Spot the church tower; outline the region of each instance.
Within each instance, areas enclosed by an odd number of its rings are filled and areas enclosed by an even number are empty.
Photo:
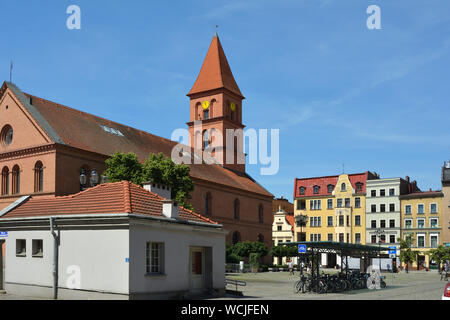
[[[217,33],[213,38],[197,79],[187,95],[190,99],[190,122],[188,122],[191,146],[196,145],[197,149],[213,148],[212,155],[217,161],[225,167],[240,172],[245,172],[245,156],[243,148],[243,138],[242,131],[245,127],[242,123],[242,102],[244,98],[234,78]],[[229,129],[234,130],[235,134],[231,136]],[[227,140],[227,129],[229,138]]]

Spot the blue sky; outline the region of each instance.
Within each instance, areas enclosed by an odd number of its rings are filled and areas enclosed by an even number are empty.
[[[440,189],[440,168],[445,160],[450,159],[449,85],[450,33],[450,1],[444,0],[307,0],[207,1],[200,0],[178,1],[50,1],[0,0],[0,27],[4,31],[0,54],[0,79],[9,80],[9,60],[14,59],[13,81],[24,91],[168,138],[175,128],[185,128],[189,115],[188,92],[195,81],[215,30],[215,24],[219,25],[219,35],[237,82],[246,98],[244,102],[244,123],[250,128],[280,128],[280,171],[275,176],[260,176],[258,166],[248,166],[248,172],[276,196],[292,199],[294,178],[340,174],[344,162],[346,173],[376,171],[383,177],[410,177],[417,180],[421,190]],[[67,30],[66,25],[66,7],[79,4],[82,14],[82,30]],[[373,4],[380,5],[382,30],[370,30],[366,27],[367,7]]]

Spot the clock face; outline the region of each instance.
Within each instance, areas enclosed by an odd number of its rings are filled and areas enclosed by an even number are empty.
[[[210,104],[210,102],[206,100],[207,101],[203,101],[202,106],[203,109],[205,110],[209,108]]]
[[[231,102],[230,105],[231,112],[232,110],[233,112],[236,110],[236,106],[234,102]]]

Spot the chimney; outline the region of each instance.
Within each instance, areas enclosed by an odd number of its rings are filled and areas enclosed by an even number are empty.
[[[143,186],[144,189],[156,194],[166,199],[171,200],[171,188],[168,186],[161,184],[150,182],[145,182],[144,181]]]
[[[175,201],[169,200],[163,200],[163,215],[167,217],[168,218],[177,219],[179,216],[179,209],[178,205]]]

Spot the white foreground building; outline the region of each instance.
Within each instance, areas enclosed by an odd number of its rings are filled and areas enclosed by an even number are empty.
[[[184,298],[206,293],[221,296],[225,291],[225,237],[227,232],[218,224],[189,210],[179,207],[173,202],[129,182],[101,184],[73,196],[41,198],[23,197],[14,204],[0,212],[0,227],[6,243],[5,263],[4,288],[7,293],[48,298],[75,299],[151,299]]]

